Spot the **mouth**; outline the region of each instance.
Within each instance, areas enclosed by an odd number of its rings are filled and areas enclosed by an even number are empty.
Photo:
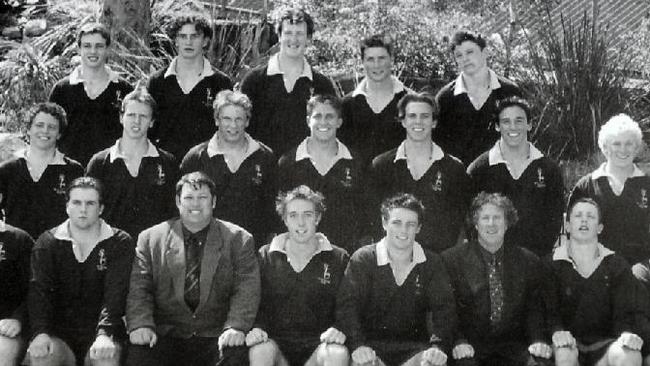
[[[589,231],[589,227],[586,225],[582,225],[577,229],[580,231],[586,232]]]
[[[92,62],[97,62],[99,59],[99,57],[95,56],[87,56],[87,59]]]
[[[141,128],[139,127],[133,127],[130,129],[134,132],[140,132],[141,130]]]
[[[51,137],[47,136],[39,136],[38,139],[42,141],[48,141],[52,139]]]
[[[422,127],[415,127],[411,129],[414,132],[423,132],[424,130],[424,128]]]
[[[329,127],[320,127],[316,129],[318,130],[316,131],[323,132],[327,132],[331,130]]]
[[[516,133],[510,132],[512,133],[507,133],[507,136],[513,138],[519,137],[521,134],[517,132]]]

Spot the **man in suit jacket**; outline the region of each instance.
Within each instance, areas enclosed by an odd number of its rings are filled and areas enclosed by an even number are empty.
[[[454,336],[454,346],[452,353],[455,365],[475,365],[524,366],[550,364],[551,349],[547,342],[544,324],[544,316],[541,300],[542,267],[539,258],[531,252],[512,243],[504,243],[505,231],[517,221],[517,214],[512,202],[502,194],[481,192],[473,201],[470,210],[470,218],[476,230],[469,241],[446,250],[442,255],[454,288],[459,318],[459,324]]]
[[[203,172],[195,172],[183,176],[176,186],[176,203],[181,217],[159,224],[142,232],[139,237],[127,301],[127,325],[132,345],[128,352],[127,365],[139,366],[194,365],[247,365],[247,351],[244,345],[245,334],[252,326],[260,301],[260,277],[251,234],[236,225],[213,218],[213,211],[216,200],[214,183]]]

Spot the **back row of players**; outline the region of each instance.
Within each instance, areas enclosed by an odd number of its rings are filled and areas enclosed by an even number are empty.
[[[241,84],[242,93],[228,90],[232,85],[226,76],[213,69],[202,54],[212,30],[200,17],[179,17],[170,31],[179,53],[167,69],[154,74],[147,89],[132,90],[105,66],[109,35],[101,25],[84,26],[78,38],[82,64],[54,88],[51,99],[64,107],[49,103],[40,104],[30,113],[27,131],[30,146],[0,167],[0,190],[7,223],[20,227],[35,237],[65,221],[66,191],[71,181],[85,172],[70,156],[88,164],[85,173],[104,182],[103,218],[112,226],[122,228],[135,238],[141,231],[175,215],[174,186],[180,175],[201,170],[214,182],[215,215],[250,230],[259,245],[269,242],[282,226],[273,211],[275,194],[304,184],[326,195],[327,213],[317,210],[320,231],[333,243],[351,252],[363,243],[378,242],[388,231],[391,214],[376,215],[381,201],[400,192],[410,192],[421,200],[427,210],[417,216],[417,241],[425,249],[440,253],[454,244],[481,239],[477,220],[463,226],[471,198],[482,191],[506,194],[517,209],[519,220],[507,219],[507,242],[528,248],[541,257],[550,253],[562,226],[563,184],[559,168],[528,141],[530,109],[515,85],[486,68],[485,41],[475,34],[460,31],[452,40],[452,50],[462,73],[434,97],[410,92],[391,74],[392,46],[383,36],[374,36],[362,41],[361,54],[367,78],[342,102],[328,94],[334,92],[329,81],[306,64],[303,51],[313,32],[313,22],[305,12],[290,10],[279,22],[280,50],[266,66],[253,70]],[[603,125],[598,142],[608,161],[580,181],[571,195],[571,203],[588,196],[597,200],[605,224],[599,240],[633,264],[636,277],[647,281],[649,251],[648,228],[647,179],[632,162],[642,145],[640,128],[630,118],[620,115]],[[494,312],[501,296],[490,275],[487,309]],[[118,118],[122,126],[122,135],[114,142]],[[467,348],[460,347],[453,355],[468,356]],[[454,154],[471,163],[467,170]],[[369,360],[371,354],[362,352],[356,359]],[[535,353],[543,356],[548,350],[537,346]],[[57,150],[58,139],[66,156]],[[410,269],[400,275],[408,277]]]

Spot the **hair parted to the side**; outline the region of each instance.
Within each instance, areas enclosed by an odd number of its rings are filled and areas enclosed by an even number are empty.
[[[314,204],[315,211],[318,216],[322,216],[326,209],[325,202],[324,204],[325,197],[320,192],[312,190],[311,188],[305,185],[301,185],[293,189],[279,194],[276,199],[276,211],[283,220],[286,216],[286,208],[289,203],[294,200],[299,199],[311,202]]]

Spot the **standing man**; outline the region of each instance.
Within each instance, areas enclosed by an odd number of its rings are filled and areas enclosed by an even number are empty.
[[[32,274],[28,303],[32,340],[28,350],[31,366],[52,365],[109,365],[119,365],[122,345],[126,335],[123,320],[130,271],[134,254],[134,243],[128,234],[105,223],[100,217],[103,210],[103,189],[100,182],[90,177],[81,177],[74,180],[68,188],[66,209],[69,219],[58,226],[42,234],[37,241],[32,253]]]
[[[148,87],[159,108],[159,117],[151,133],[151,137],[156,145],[172,154],[180,162],[191,147],[201,142],[215,132],[212,104],[215,97],[221,90],[232,89],[232,83],[229,77],[212,66],[204,54],[212,37],[212,29],[207,19],[200,15],[190,15],[184,14],[173,19],[168,30],[169,38],[174,41],[178,54],[166,69],[161,69],[151,76]]]
[[[242,80],[241,91],[248,95],[253,104],[250,133],[253,137],[268,145],[279,157],[296,146],[307,136],[309,132],[304,122],[306,118],[306,103],[313,94],[335,94],[334,89],[331,83],[326,77],[312,69],[305,58],[305,51],[311,41],[314,30],[314,23],[310,15],[301,9],[287,9],[281,15],[276,27],[279,35],[280,51],[269,59],[268,64],[250,71]]]
[[[414,238],[421,227],[421,220],[424,210],[422,203],[411,194],[399,194],[384,200],[381,208],[382,224],[386,235],[379,242],[359,248],[351,257],[339,290],[336,328],[345,334],[354,366],[369,365],[438,366],[446,365],[447,355],[450,349],[457,318],[453,293],[448,276],[441,259],[438,255],[423,248]]]
[[[176,203],[181,217],[164,222],[144,231],[139,236],[128,295],[126,316],[131,342],[126,362],[127,366],[166,366],[185,365],[202,366],[227,365],[238,366],[247,364],[248,353],[245,344],[245,334],[253,326],[260,299],[260,276],[252,235],[238,226],[212,217],[217,198],[214,184],[202,171],[183,175],[176,186]]]
[[[59,147],[63,153],[85,166],[93,154],[109,146],[120,136],[119,113],[121,102],[124,96],[132,90],[131,86],[106,65],[111,41],[109,30],[103,25],[98,23],[90,23],[81,27],[77,37],[77,43],[81,60],[81,64],[74,69],[71,74],[57,83],[52,90],[49,99],[63,107],[67,115],[68,128],[62,136]]]
[[[204,172],[214,183],[216,204],[214,212],[219,218],[241,226],[253,234],[256,243],[260,246],[270,240],[270,236],[280,224],[274,212],[274,200],[276,193],[276,159],[270,149],[247,134],[245,130],[248,125],[252,107],[249,99],[244,93],[225,90],[217,95],[214,102],[214,118],[218,129],[211,139],[194,147],[186,154],[181,165],[181,173],[185,174],[197,171]]]
[[[24,355],[24,348],[25,336],[28,332],[27,325],[27,296],[30,273],[30,256],[34,241],[27,233],[22,230],[0,221],[0,288],[2,288],[2,296],[0,296],[0,366],[17,366]]]
[[[522,96],[521,90],[511,81],[498,75],[487,66],[488,53],[486,49],[486,40],[479,34],[467,31],[458,31],[451,40],[451,51],[460,71],[457,79],[444,86],[435,97],[440,107],[440,124],[433,139],[446,151],[460,159],[466,165],[470,164],[477,156],[490,148],[498,138],[498,134],[495,130],[496,116],[495,112],[496,101],[512,95]]]
[[[121,120],[123,128],[122,137],[116,141],[114,145],[94,155],[87,167],[86,174],[101,180],[104,184],[107,198],[105,202],[104,218],[110,224],[123,229],[135,238],[145,229],[173,217],[176,212],[173,200],[174,185],[178,178],[178,169],[176,161],[172,155],[154,146],[147,137],[147,132],[154,122],[155,102],[145,88],[139,88],[126,95],[122,103]]]

